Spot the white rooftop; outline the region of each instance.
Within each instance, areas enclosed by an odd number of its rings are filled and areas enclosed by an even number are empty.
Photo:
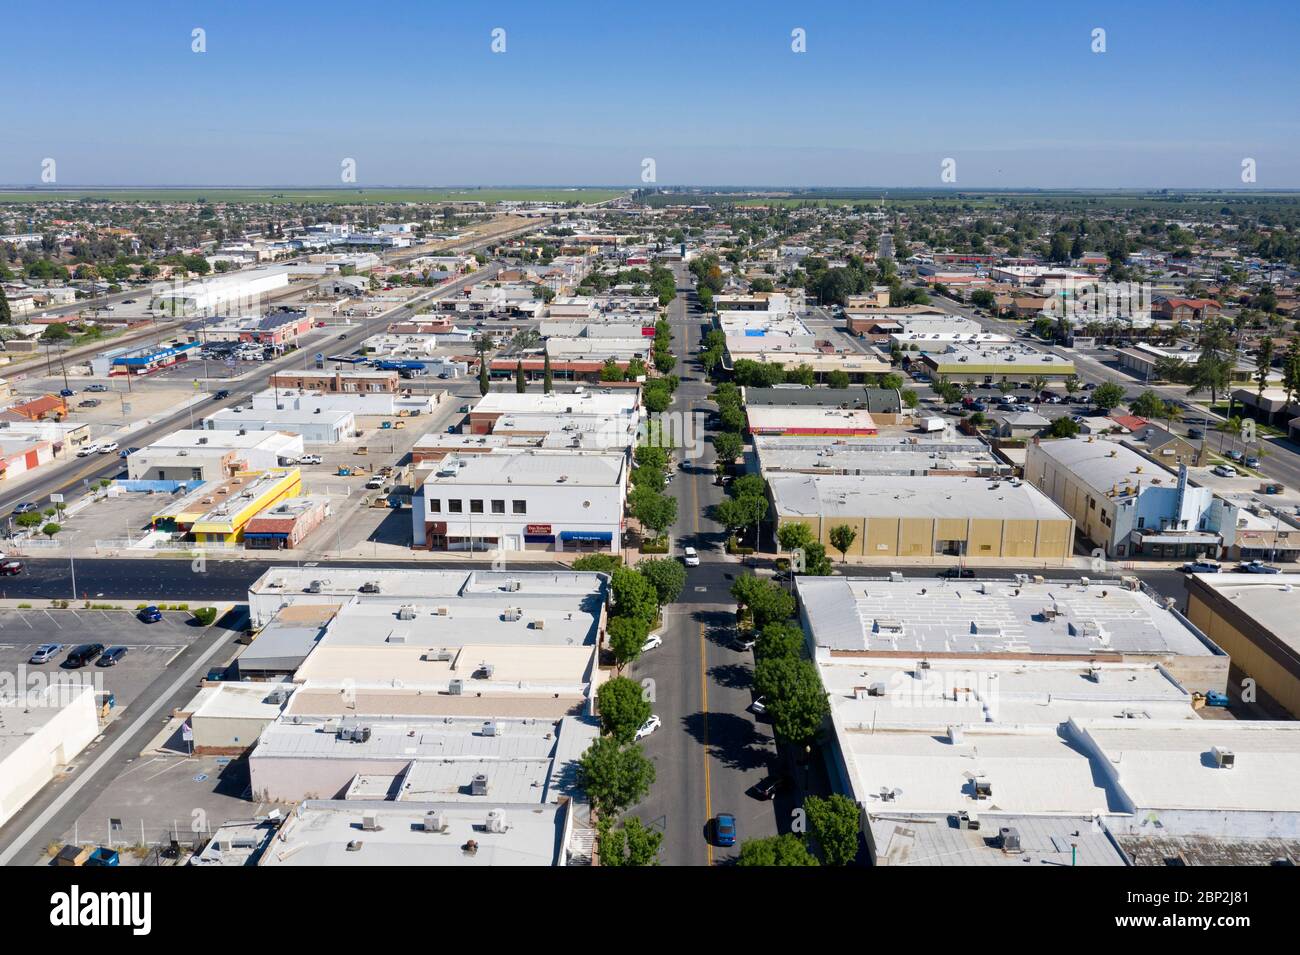
[[[958,518],[1067,521],[1071,519],[1057,505],[1028,483],[990,480],[978,477],[806,474],[772,474],[769,484],[777,512],[781,516]]]

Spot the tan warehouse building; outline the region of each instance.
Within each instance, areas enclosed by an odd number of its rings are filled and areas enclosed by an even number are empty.
[[[851,558],[958,557],[966,559],[1014,558],[1062,562],[1071,556],[1075,521],[1034,487],[1023,483],[970,477],[776,474],[769,478],[778,527],[794,523],[807,523],[816,538],[834,552],[829,537],[834,526],[847,525],[857,533],[846,555]]]
[[[1300,618],[1300,573],[1262,576],[1196,574],[1188,577],[1188,619],[1230,655],[1238,679],[1254,679],[1260,701],[1270,701],[1284,708],[1294,717],[1300,717],[1300,630],[1295,622]]]

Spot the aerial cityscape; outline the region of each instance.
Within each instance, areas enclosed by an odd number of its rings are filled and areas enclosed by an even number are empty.
[[[1300,855],[1300,136],[1294,113],[1296,11],[1279,4],[1183,17],[1172,4],[1050,12],[1012,1],[983,11],[666,7],[654,25],[616,9],[511,6],[454,15],[399,2],[363,23],[331,4],[174,10],[76,5],[77,29],[13,9],[10,82],[0,181],[0,866],[62,878],[51,924],[89,924],[83,887],[139,877],[156,893],[185,893],[197,867],[818,868],[885,885],[888,868],[1019,868],[1130,869],[1110,884],[1157,894],[1171,868],[1292,868]],[[1168,915],[1146,894],[1098,915]],[[1243,884],[1220,876],[1193,885],[1231,897]],[[1206,927],[1251,925],[1193,905]],[[39,63],[66,38],[58,76]],[[133,90],[124,108],[103,101],[113,87]]]

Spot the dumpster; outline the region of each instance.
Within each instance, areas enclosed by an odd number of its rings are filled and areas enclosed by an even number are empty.
[[[101,846],[96,848],[90,855],[84,864],[87,866],[119,866],[119,853],[115,850]]]

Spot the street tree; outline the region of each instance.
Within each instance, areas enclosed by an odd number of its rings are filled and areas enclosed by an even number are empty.
[[[655,766],[645,756],[640,746],[634,745],[624,747],[611,737],[599,737],[578,761],[577,783],[586,793],[591,804],[602,814],[615,815],[641,800],[648,792],[656,777]]]

